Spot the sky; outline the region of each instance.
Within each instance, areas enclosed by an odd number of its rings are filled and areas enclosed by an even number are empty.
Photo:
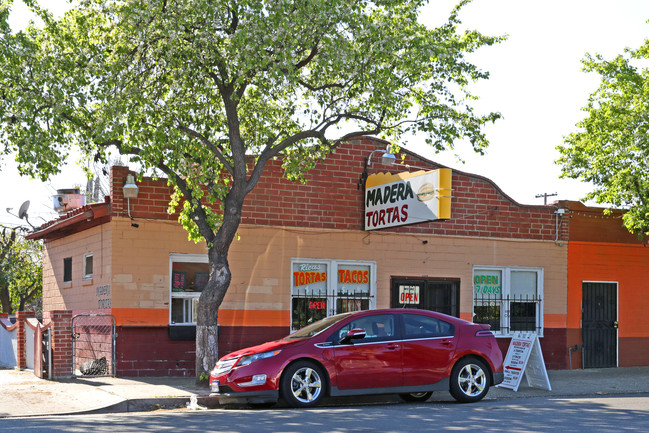
[[[495,182],[505,194],[521,204],[543,204],[544,199],[535,197],[541,194],[558,194],[547,198],[549,203],[555,200],[581,200],[593,187],[577,180],[560,179],[561,168],[553,162],[560,156],[555,146],[562,144],[565,136],[576,130],[576,124],[586,114],[580,109],[586,105],[587,97],[599,86],[599,76],[581,72],[581,61],[587,53],[598,53],[609,59],[622,53],[625,47],[638,48],[649,36],[649,0],[474,0],[459,13],[464,27],[477,30],[487,35],[508,35],[508,40],[491,47],[484,47],[470,57],[471,61],[483,70],[490,71],[490,78],[475,85],[471,91],[481,99],[475,105],[479,113],[500,112],[504,118],[484,128],[490,145],[484,156],[476,155],[467,144],[459,143],[454,150],[436,154],[415,136],[404,147],[429,159],[455,169],[484,176]],[[44,183],[19,176],[12,161],[5,158],[0,169],[0,224],[12,226],[22,222],[14,216],[24,201],[30,200],[29,221],[36,226],[57,216],[52,207],[52,196],[57,189],[87,185],[84,175],[74,156],[61,174]],[[430,26],[444,23],[456,0],[430,0],[420,20]],[[28,18],[20,0],[15,0],[16,5],[11,20],[15,29],[21,27]],[[66,4],[65,0],[49,0],[45,3],[56,13],[62,11]],[[13,208],[8,214],[5,208]]]

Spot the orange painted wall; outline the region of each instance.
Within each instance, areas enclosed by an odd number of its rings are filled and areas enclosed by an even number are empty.
[[[582,281],[614,282],[618,282],[618,298],[619,338],[649,337],[649,248],[642,245],[594,243],[571,241],[569,245],[568,268],[568,329],[581,330]]]

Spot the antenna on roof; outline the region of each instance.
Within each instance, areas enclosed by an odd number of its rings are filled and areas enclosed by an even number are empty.
[[[24,202],[19,209],[18,216],[21,219],[23,219],[27,217],[27,211],[29,207],[30,203],[30,201],[28,200]]]
[[[29,208],[30,202],[31,201],[27,200],[20,207],[18,213],[18,217],[21,219],[25,219],[25,220],[33,230],[34,229],[36,228],[29,222],[27,212]]]

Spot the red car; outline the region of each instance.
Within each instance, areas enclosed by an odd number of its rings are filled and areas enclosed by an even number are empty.
[[[503,382],[503,356],[488,325],[471,323],[454,317],[430,311],[409,309],[387,309],[338,314],[306,326],[282,339],[230,353],[219,360],[210,376],[210,384],[213,395],[218,395],[220,403],[248,403],[252,405],[275,403],[282,397],[292,407],[311,407],[320,403],[325,396],[339,396],[398,393],[407,401],[426,401],[434,391],[448,390],[455,399],[461,402],[473,402],[481,400],[487,393],[490,386]]]

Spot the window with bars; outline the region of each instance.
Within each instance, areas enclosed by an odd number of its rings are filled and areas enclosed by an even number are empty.
[[[475,267],[473,279],[474,284],[473,315],[473,322],[489,324],[495,335],[500,336],[509,336],[516,332],[535,332],[542,337],[543,331],[543,308],[542,304],[543,292],[543,270],[539,268],[499,267]]]
[[[296,259],[292,261],[291,306],[291,329],[296,330],[328,316],[341,313],[375,308],[376,272],[374,262],[356,262],[337,260],[304,260]]]

